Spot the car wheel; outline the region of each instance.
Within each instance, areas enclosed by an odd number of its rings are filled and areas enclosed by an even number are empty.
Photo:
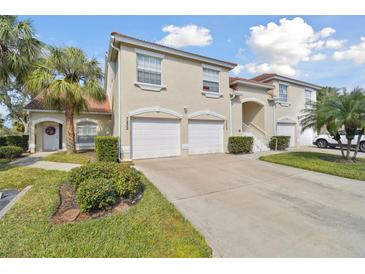
[[[322,139],[319,140],[318,139],[316,143],[318,148],[326,148],[328,146],[328,142],[326,140]]]
[[[360,148],[359,148],[361,152],[365,152],[365,142],[361,142],[360,144]]]

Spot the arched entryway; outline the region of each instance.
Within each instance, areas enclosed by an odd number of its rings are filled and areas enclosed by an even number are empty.
[[[58,118],[54,117],[43,117],[38,119],[32,120],[30,124],[30,134],[29,147],[31,152],[48,151],[54,151],[61,150],[65,147],[64,142],[64,121]]]
[[[265,110],[264,103],[256,99],[247,99],[242,101],[242,131],[244,132],[248,132],[252,133],[256,135],[266,135],[265,130]]]

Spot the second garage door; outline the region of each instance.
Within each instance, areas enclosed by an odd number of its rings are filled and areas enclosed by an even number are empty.
[[[223,152],[223,131],[224,121],[199,120],[190,120],[188,128],[189,150],[189,154],[193,154],[216,153]]]
[[[277,126],[277,135],[280,136],[290,136],[290,142],[289,146],[292,147],[296,146],[295,145],[295,124],[283,123],[278,123]]]
[[[132,151],[132,159],[154,158],[158,157],[179,156],[180,154],[180,120],[168,119],[133,118],[132,121],[131,143]]]

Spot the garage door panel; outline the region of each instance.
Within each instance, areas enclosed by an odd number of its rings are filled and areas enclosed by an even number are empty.
[[[312,145],[312,143],[314,136],[314,130],[311,128],[307,128],[301,133],[300,138],[300,144],[303,145]]]
[[[189,121],[189,154],[193,154],[216,153],[223,152],[223,121],[208,121],[199,120],[195,121]]]
[[[296,146],[295,145],[295,124],[278,123],[277,126],[277,135],[280,136],[290,136],[290,142],[289,146],[292,147]]]
[[[153,158],[158,157],[176,156],[180,155],[180,120],[163,119],[136,118],[132,120],[132,155],[133,159]]]

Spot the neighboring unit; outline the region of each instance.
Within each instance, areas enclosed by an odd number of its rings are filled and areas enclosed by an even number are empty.
[[[237,64],[183,51],[130,37],[119,33],[112,32],[108,53],[106,57],[105,78],[105,88],[108,98],[101,113],[90,112],[82,114],[82,118],[91,118],[98,127],[96,131],[87,126],[83,132],[98,134],[111,134],[120,138],[120,158],[124,160],[227,152],[228,137],[234,135],[246,135],[254,137],[254,151],[266,150],[269,138],[273,135],[286,135],[291,136],[290,146],[308,145],[312,143],[313,131],[307,130],[302,133],[297,119],[301,109],[305,108],[308,103],[316,100],[316,92],[320,86],[274,74],[264,74],[252,79],[230,78],[229,73]],[[31,127],[42,122],[42,128],[31,131],[31,146],[37,150],[48,149],[62,149],[65,145],[54,146],[55,142],[47,139],[48,122],[61,124],[63,114],[36,108],[32,108],[28,105]],[[100,124],[104,124],[104,131],[101,130]],[[78,143],[78,148],[84,148]]]

